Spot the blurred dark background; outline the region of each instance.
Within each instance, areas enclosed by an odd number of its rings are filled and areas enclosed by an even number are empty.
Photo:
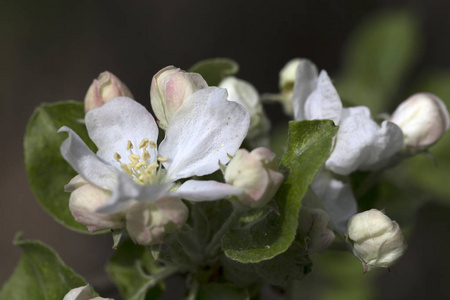
[[[410,70],[409,78],[416,77],[429,70],[450,70],[450,4],[449,0],[407,1],[323,1],[181,1],[115,1],[72,0],[62,1],[17,1],[0,0],[0,118],[2,147],[0,218],[0,285],[11,275],[21,251],[11,243],[16,231],[24,231],[25,238],[41,240],[56,249],[66,263],[100,291],[108,291],[109,282],[102,268],[111,252],[111,236],[87,236],[67,230],[56,222],[38,205],[28,185],[24,167],[22,141],[27,120],[40,103],[73,99],[82,101],[91,82],[101,71],[110,70],[126,83],[138,101],[149,107],[149,92],[151,77],[161,68],[171,65],[186,69],[201,59],[216,57],[231,57],[241,65],[238,77],[251,81],[260,92],[278,92],[278,72],[289,59],[296,57],[308,57],[333,77],[342,69],[342,52],[350,36],[364,20],[381,11],[407,9],[413,12],[422,31],[418,63]],[[347,252],[346,259],[357,266],[358,280],[349,285],[330,279],[321,281],[329,294],[327,299],[337,299],[344,287],[349,294],[360,285],[370,290],[373,298],[388,299],[419,299],[434,296],[441,299],[450,297],[448,268],[450,210],[445,204],[427,201],[419,207],[409,250],[402,261],[389,273],[381,271],[363,275],[358,262]],[[318,299],[317,295],[308,293],[309,277],[299,292],[304,293],[306,299]],[[320,272],[327,272],[327,265],[322,265]],[[276,111],[281,111],[281,107],[273,106]]]

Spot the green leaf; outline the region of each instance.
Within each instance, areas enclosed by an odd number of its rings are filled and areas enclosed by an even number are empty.
[[[57,130],[62,126],[67,126],[74,130],[94,151],[95,147],[88,137],[86,128],[82,120],[84,119],[84,111],[82,103],[71,101],[48,104],[44,104],[37,108],[29,120],[27,127],[24,141],[25,163],[27,173],[30,185],[39,202],[45,210],[53,216],[57,221],[70,229],[84,233],[90,233],[85,226],[75,221],[69,210],[69,201],[70,193],[64,192],[64,186],[77,174],[71,167],[62,157],[60,153],[60,146],[63,140],[67,137],[63,134],[57,134]]]
[[[212,283],[204,285],[200,289],[196,300],[231,300],[229,299],[238,300],[249,300],[250,298],[247,291],[244,289],[239,288],[231,284],[225,283]]]
[[[121,294],[127,299],[128,299],[136,295],[139,290],[149,282],[149,276],[159,270],[157,263],[153,259],[151,253],[145,249],[145,247],[133,244],[132,240],[127,240],[120,245],[114,255],[107,264],[106,269],[107,273],[117,286]],[[161,297],[165,288],[164,282],[160,282],[160,283],[148,290],[146,296],[143,292],[136,300],[153,299],[157,299]]]
[[[0,300],[21,300],[25,299],[30,300],[61,300],[71,289],[86,285],[85,281],[71,269],[67,267],[55,251],[48,246],[38,241],[22,240],[20,232],[14,239],[14,245],[21,247],[23,252],[17,266],[9,280],[5,283],[0,293]]]
[[[310,272],[312,264],[309,258],[307,257],[305,249],[299,242],[294,242],[289,248],[288,250],[270,260],[263,261],[256,264],[255,265],[256,270],[261,277],[269,284],[280,286],[286,286],[290,280],[300,280],[304,278],[304,276]]]
[[[238,63],[231,59],[227,58],[216,58],[210,59],[203,60],[197,63],[190,68],[188,72],[193,72],[198,73],[203,76],[203,77],[209,86],[218,86],[219,84],[225,77],[234,75],[238,72],[239,68]]]
[[[275,202],[280,212],[271,211],[261,222],[232,230],[222,238],[222,246],[226,255],[232,259],[245,263],[252,262],[257,262],[270,259],[287,250],[292,243],[296,233],[298,221],[298,215],[301,205],[301,201],[314,177],[328,157],[330,152],[333,137],[337,131],[331,120],[315,120],[313,121],[293,121],[289,123],[289,131],[288,148],[281,162],[280,168],[285,174],[285,179],[275,197]]]
[[[343,59],[343,72],[340,77],[336,79],[336,87],[342,99],[354,105],[364,105],[369,107],[373,114],[378,114],[389,108],[391,102],[407,73],[415,64],[420,53],[421,39],[420,29],[417,16],[408,11],[386,11],[375,15],[367,20],[354,32],[346,46]]]

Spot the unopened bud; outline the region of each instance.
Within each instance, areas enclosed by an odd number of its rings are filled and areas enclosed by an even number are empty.
[[[96,210],[101,206],[105,205],[111,196],[111,192],[100,188],[93,185],[84,180],[80,175],[76,175],[65,187],[65,191],[71,192],[69,203],[69,208],[76,221],[87,226],[89,231],[93,232],[106,229],[117,229],[125,227],[125,215],[121,212],[114,214],[109,214],[97,213]]]
[[[248,82],[232,76],[229,76],[219,83],[219,87],[227,89],[229,100],[240,104],[250,113],[250,123],[247,138],[251,139],[265,133],[267,133],[270,128],[270,122],[264,113],[262,104],[260,100],[259,94],[255,87]]]
[[[159,121],[159,125],[162,129],[166,129],[172,116],[189,96],[199,90],[207,87],[208,85],[201,75],[196,73],[189,73],[172,66],[168,66],[156,73],[153,77],[150,90],[151,104],[153,110],[156,116]]]
[[[105,71],[99,75],[98,79],[95,79],[89,88],[85,97],[84,103],[85,105],[85,112],[88,112],[90,110],[101,106],[108,101],[116,97],[125,96],[125,97],[134,98],[130,91],[125,84],[118,79],[115,75],[109,72]]]
[[[283,175],[275,170],[278,168],[276,167],[275,154],[266,148],[263,147],[254,149],[251,153],[244,149],[239,149],[228,165],[225,172],[225,181],[229,184],[244,190],[244,193],[238,197],[242,204],[252,207],[261,207],[268,203],[275,194],[283,179]]]
[[[406,100],[400,104],[391,117],[390,121],[398,125],[404,133],[404,146],[406,151],[410,153],[418,152],[426,149],[438,141],[448,128],[450,124],[448,111],[442,100],[433,94],[425,93],[419,93],[411,96]]]
[[[180,229],[185,223],[188,217],[189,212],[187,207],[179,198],[173,197],[163,197],[154,202],[140,202],[136,203],[129,208],[126,217],[126,224],[127,230],[132,240],[136,243],[142,245],[162,244],[165,234],[174,232]]]
[[[279,87],[281,94],[279,99],[282,103],[285,113],[289,115],[293,115],[294,114],[292,102],[293,90],[296,76],[296,72],[298,65],[302,62],[302,58],[294,58],[289,61],[281,70],[279,74]]]
[[[379,210],[373,209],[355,215],[349,220],[348,227],[348,236],[353,243],[353,252],[355,256],[361,260],[365,272],[375,268],[388,268],[398,261],[405,252],[407,247],[403,235],[399,226],[396,222],[392,220]]]

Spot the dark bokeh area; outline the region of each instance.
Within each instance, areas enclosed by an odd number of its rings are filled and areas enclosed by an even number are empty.
[[[412,72],[416,75],[425,70],[450,69],[450,1],[355,1],[201,1],[197,0],[153,1],[74,1],[14,1],[2,0],[0,4],[0,118],[2,146],[0,221],[0,285],[10,276],[20,255],[20,250],[12,245],[14,234],[23,230],[25,238],[41,240],[56,249],[64,261],[100,291],[111,292],[102,296],[114,296],[103,266],[111,253],[111,236],[88,236],[70,231],[57,223],[37,203],[28,185],[24,167],[22,141],[27,120],[40,103],[73,99],[82,101],[89,85],[100,72],[107,70],[112,72],[128,85],[138,101],[149,107],[149,90],[152,76],[163,67],[171,65],[186,69],[201,59],[216,57],[231,57],[240,64],[239,77],[249,81],[262,93],[278,91],[278,72],[289,59],[296,57],[307,57],[334,76],[342,65],[342,50],[348,37],[364,19],[381,10],[409,8],[415,11],[424,32],[424,39],[420,63]],[[450,296],[444,282],[449,282],[447,253],[450,249],[448,241],[449,209],[431,203],[418,211],[417,232],[410,242],[410,248],[404,258],[392,272],[375,280],[381,299],[419,299],[428,296],[442,299]],[[276,112],[281,112],[281,108],[273,106]],[[179,278],[174,281],[183,283],[183,279]]]

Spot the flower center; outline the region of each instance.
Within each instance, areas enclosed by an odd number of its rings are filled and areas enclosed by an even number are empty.
[[[144,185],[150,185],[160,183],[164,176],[165,170],[161,169],[159,162],[164,162],[168,160],[167,158],[155,157],[152,159],[151,152],[156,156],[157,151],[156,150],[157,147],[155,141],[150,141],[145,137],[139,144],[137,150],[132,142],[128,140],[127,147],[129,163],[124,163],[121,161],[122,157],[117,151],[114,155],[114,159],[119,163],[122,170],[127,174],[131,176],[136,183]]]

